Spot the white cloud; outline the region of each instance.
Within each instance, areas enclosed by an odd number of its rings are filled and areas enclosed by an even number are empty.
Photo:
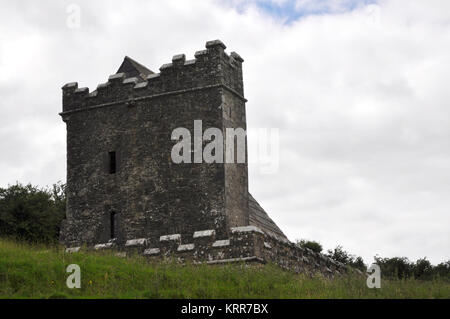
[[[67,1],[27,1],[3,4],[0,14],[0,136],[1,158],[0,185],[20,181],[44,185],[65,179],[65,126],[56,114],[61,110],[60,88],[65,82],[77,81],[83,86],[94,87],[116,71],[124,55],[131,56],[155,71],[176,53],[186,53],[189,59],[210,39],[221,38],[229,48],[243,55],[248,123],[249,127],[278,127],[281,135],[280,170],[276,175],[259,175],[256,169],[250,168],[250,190],[291,239],[304,238],[319,240],[329,249],[340,243],[350,251],[362,255],[368,263],[376,252],[384,256],[405,255],[413,259],[426,256],[436,263],[449,258],[450,156],[450,115],[447,79],[450,69],[450,3],[446,1],[414,2],[408,1],[383,1],[378,5],[361,6],[352,11],[332,10],[334,14],[310,15],[286,25],[253,5],[240,11],[216,1],[134,1],[125,2],[77,1],[82,10],[81,29],[70,29],[65,26]]]
[[[340,13],[348,11],[358,7],[362,7],[366,5],[376,1],[366,0],[367,1],[361,0],[295,0],[295,10],[306,13]]]

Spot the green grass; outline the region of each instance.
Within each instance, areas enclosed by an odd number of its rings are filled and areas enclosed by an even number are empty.
[[[115,257],[112,253],[102,253],[84,252],[73,254],[65,254],[61,248],[19,243],[7,240],[0,240],[0,298],[450,298],[450,282],[445,280],[423,281],[414,280],[392,281],[382,280],[382,289],[370,289],[366,287],[365,277],[350,275],[329,280],[319,276],[312,278],[284,271],[273,265],[248,265],[240,264],[215,266],[199,265],[184,265],[168,262],[151,263],[139,256],[124,258]],[[82,289],[70,289],[66,287],[66,267],[71,264],[78,264],[81,268]]]

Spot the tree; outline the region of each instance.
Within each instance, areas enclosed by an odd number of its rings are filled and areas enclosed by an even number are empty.
[[[445,278],[449,280],[450,280],[450,260],[446,262],[443,262],[434,267],[433,270],[434,275],[438,276],[441,278]]]
[[[6,237],[10,237],[31,242],[43,242],[48,243],[57,241],[59,236],[59,230],[61,222],[65,215],[65,185],[61,183],[54,184],[52,189],[41,189],[29,184],[25,186],[19,183],[5,188],[0,188],[0,236]]]
[[[352,257],[349,253],[344,250],[342,246],[338,245],[334,250],[328,250],[327,256],[331,258],[336,261],[340,262],[344,264],[348,264],[352,259]]]
[[[417,260],[414,266],[414,277],[417,279],[428,279],[432,277],[433,273],[433,267],[429,261],[425,257]]]
[[[297,240],[296,244],[303,249],[308,248],[317,253],[320,253],[323,249],[321,244],[317,242],[313,241],[306,240],[302,239],[303,240]]]
[[[366,272],[367,268],[366,263],[365,265],[363,258],[361,256],[357,256],[349,265],[360,270],[364,272]]]
[[[334,260],[358,269],[364,272],[367,268],[363,260],[360,256],[357,257],[351,254],[344,250],[342,246],[338,245],[334,250],[328,250],[327,254],[326,255]]]
[[[382,258],[375,255],[375,263],[379,265],[381,269],[382,276],[389,277],[387,278],[392,278],[405,279],[411,277],[412,274],[414,274],[414,264],[409,261],[408,258],[404,257]]]

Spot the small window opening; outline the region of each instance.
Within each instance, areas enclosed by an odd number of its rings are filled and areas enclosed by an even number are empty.
[[[111,212],[110,215],[110,238],[113,239],[114,239],[116,234],[115,233],[115,220],[116,214],[115,212]]]
[[[115,174],[117,170],[116,159],[116,152],[114,151],[110,152],[109,153],[109,173],[111,174]]]

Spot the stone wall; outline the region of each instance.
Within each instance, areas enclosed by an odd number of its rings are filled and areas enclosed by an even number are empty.
[[[288,270],[311,275],[318,273],[330,277],[347,272],[346,266],[327,257],[322,254],[315,253],[308,249],[303,249],[294,244],[280,238],[268,235],[255,226],[232,227],[229,238],[225,239],[217,239],[215,230],[196,231],[183,242],[181,234],[162,235],[156,245],[146,238],[128,240],[123,246],[113,241],[89,247],[94,250],[116,250],[121,257],[138,253],[154,261],[173,257],[182,263],[187,261],[198,263],[216,264],[238,262],[274,263]],[[66,248],[67,252],[79,252],[80,247]]]

